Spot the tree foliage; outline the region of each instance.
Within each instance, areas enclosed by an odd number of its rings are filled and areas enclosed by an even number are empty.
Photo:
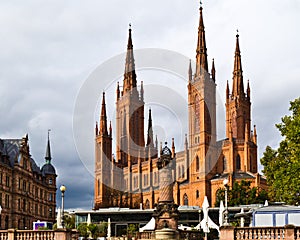
[[[236,181],[233,184],[232,188],[228,190],[228,194],[227,198],[228,202],[228,206],[235,206],[253,204],[259,204],[259,203],[263,204],[267,198],[267,193],[263,190],[258,190],[258,188],[254,187],[251,188],[250,183],[250,181],[248,181],[242,180],[240,183]],[[224,188],[220,188],[217,192],[216,206],[220,205],[221,200],[225,201],[225,190]]]
[[[280,201],[285,202],[288,204],[293,204],[298,205],[300,202],[300,180],[299,176],[300,168],[300,97],[291,102],[289,110],[291,111],[291,116],[284,116],[281,123],[276,124],[277,129],[279,130],[283,138],[277,150],[272,149],[271,147],[267,146],[266,150],[263,155],[261,162],[264,167],[263,173],[266,175],[269,188],[269,196],[272,201]]]

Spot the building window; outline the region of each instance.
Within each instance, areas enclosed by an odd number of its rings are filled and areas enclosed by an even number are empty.
[[[27,200],[23,199],[23,211],[26,212],[26,201]]]
[[[199,158],[200,157],[196,156],[196,171],[198,172],[200,168],[200,163]]]
[[[143,177],[144,186],[147,186],[148,184],[148,174],[144,174]]]
[[[8,176],[6,176],[6,186],[9,187],[10,185],[10,177]]]
[[[158,175],[157,171],[155,172],[154,173],[154,184],[158,184]]]
[[[23,180],[23,191],[26,191],[26,182],[27,181]]]
[[[236,158],[236,169],[239,170],[241,169],[241,164],[240,155],[238,154]]]
[[[18,210],[21,210],[21,201],[22,200],[18,199]]]
[[[183,205],[188,206],[188,197],[186,193],[185,193],[183,197]]]
[[[3,174],[1,171],[0,176],[0,184],[2,184]]]
[[[198,200],[199,196],[199,190],[196,190],[196,197]]]
[[[49,208],[49,217],[52,217],[52,208]]]
[[[5,207],[8,208],[10,207],[9,202],[10,202],[10,198],[8,194],[6,194],[5,197]]]
[[[178,178],[181,178],[181,167],[179,165],[177,170]]]
[[[227,171],[227,160],[225,156],[223,158],[223,171]]]
[[[184,177],[185,173],[185,169],[183,164],[181,167],[181,177]]]
[[[49,184],[52,185],[53,181],[52,182],[52,178],[49,179]]]
[[[53,194],[51,192],[49,195],[49,201],[51,202],[53,199]]]

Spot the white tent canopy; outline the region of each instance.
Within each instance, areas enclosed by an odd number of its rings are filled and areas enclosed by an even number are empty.
[[[153,231],[155,228],[155,219],[153,216],[150,221],[143,227],[139,229],[139,232],[143,232],[148,230],[149,231]]]

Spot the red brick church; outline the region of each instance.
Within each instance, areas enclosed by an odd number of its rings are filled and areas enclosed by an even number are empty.
[[[209,71],[203,16],[203,10],[200,6],[200,17],[199,22],[195,72],[192,72],[192,65],[187,63],[188,91],[188,125],[189,133],[185,138],[184,151],[175,152],[174,138],[171,147],[173,156],[176,162],[173,172],[174,187],[173,191],[175,203],[179,205],[201,206],[205,195],[209,200],[211,205],[214,206],[217,190],[223,187],[223,180],[227,178],[231,187],[234,181],[246,180],[251,182],[251,186],[266,189],[266,180],[258,173],[257,160],[257,137],[256,128],[251,123],[251,101],[249,80],[244,88],[241,54],[239,44],[239,35],[236,36],[236,47],[234,57],[234,65],[232,83],[227,82],[226,93],[226,139],[217,140],[216,131],[216,72],[213,60]],[[116,153],[112,154],[112,127],[108,125],[106,113],[105,93],[103,93],[102,105],[99,124],[96,122],[95,135],[95,172],[94,209],[114,206],[136,208],[143,206],[143,208],[154,208],[154,204],[158,201],[159,194],[157,161],[162,148],[153,136],[151,110],[149,110],[148,127],[146,138],[144,131],[144,93],[142,81],[138,86],[133,49],[131,27],[129,33],[124,77],[122,86],[118,83],[116,93]]]

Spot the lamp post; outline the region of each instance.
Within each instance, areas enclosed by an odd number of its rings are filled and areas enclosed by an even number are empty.
[[[224,226],[229,226],[228,217],[228,201],[227,197],[228,199],[227,193],[228,195],[228,179],[226,179],[228,178],[224,179],[223,184],[225,188],[225,204],[224,219]]]
[[[64,194],[66,190],[66,188],[63,184],[60,188],[62,199],[62,211],[61,209],[62,213],[61,215],[62,215],[61,225],[62,223],[62,228],[64,228]]]

